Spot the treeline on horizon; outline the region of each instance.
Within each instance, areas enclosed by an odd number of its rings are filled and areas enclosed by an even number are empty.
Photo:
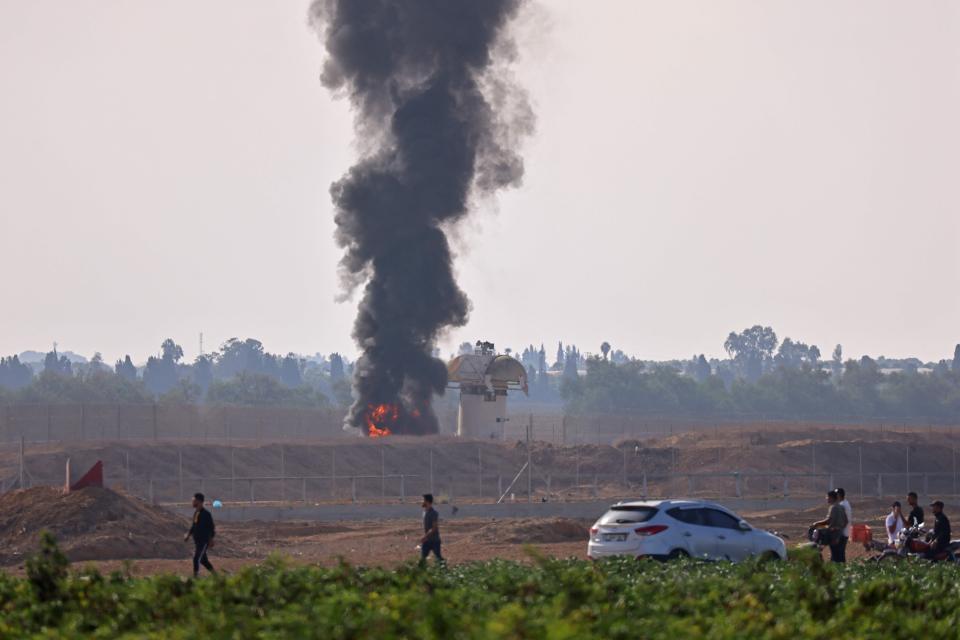
[[[350,380],[351,366],[338,352],[325,356],[318,354],[308,358],[290,354],[284,356],[268,353],[259,340],[231,338],[216,352],[199,356],[191,363],[183,363],[183,349],[171,339],[163,341],[158,356],[152,356],[138,369],[129,355],[109,367],[97,353],[89,362],[76,363],[55,351],[47,352],[39,373],[15,356],[0,359],[0,402],[30,404],[55,403],[131,403],[198,404],[317,407],[346,406],[351,402]]]
[[[817,346],[786,338],[781,342],[772,328],[758,325],[729,334],[723,346],[729,358],[708,360],[704,355],[669,361],[641,361],[604,342],[596,355],[582,353],[575,345],[558,344],[549,357],[544,346],[505,351],[522,362],[528,371],[529,395],[511,394],[511,404],[553,405],[575,415],[605,414],[644,415],[668,418],[742,418],[854,420],[868,418],[960,420],[960,345],[955,346],[952,358],[926,364],[915,358],[896,359],[876,358],[844,359],[841,345],[836,345],[829,359],[823,359]],[[97,354],[88,362],[75,362],[55,351],[47,353],[38,371],[15,356],[0,358],[0,403],[152,403],[319,407],[347,407],[352,401],[350,383],[352,364],[339,354],[306,356],[270,354],[257,339],[229,339],[214,353],[198,356],[192,364],[183,362],[183,350],[170,338],[141,368],[134,365],[129,355],[109,367]],[[464,342],[458,352],[471,353],[474,346]]]

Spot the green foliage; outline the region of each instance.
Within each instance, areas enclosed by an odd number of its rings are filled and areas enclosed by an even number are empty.
[[[697,376],[679,374],[675,369],[661,366],[650,368],[639,362],[633,361],[618,365],[599,357],[587,361],[587,376],[565,380],[561,388],[568,413],[579,415],[603,413],[687,417],[726,417],[759,416],[785,419],[912,418],[960,419],[960,374],[949,372],[937,376],[899,373],[883,374],[874,360],[847,361],[843,375],[834,379],[827,370],[804,363],[797,367],[777,366],[752,383],[742,378],[731,380],[729,386],[717,375]]]
[[[131,381],[111,372],[101,370],[89,373],[83,376],[61,374],[50,371],[44,371],[29,385],[9,396],[9,402],[38,404],[83,403],[113,403],[134,404],[151,402],[153,398],[139,380]]]
[[[395,570],[353,567],[344,564],[331,568],[286,566],[277,560],[227,576],[217,575],[193,581],[165,575],[138,579],[119,573],[104,577],[94,571],[70,573],[54,570],[52,598],[40,596],[32,576],[22,580],[0,573],[0,637],[37,636],[71,638],[140,637],[187,638],[256,637],[283,638],[550,638],[809,638],[953,638],[960,613],[960,588],[954,566],[921,563],[867,564],[839,567],[824,563],[812,555],[799,554],[794,561],[743,564],[684,562],[664,563],[618,559],[594,563],[536,558],[533,565],[496,561],[422,570],[410,564]]]
[[[214,404],[260,406],[276,406],[325,407],[329,406],[329,400],[323,393],[306,386],[291,388],[284,385],[277,379],[268,375],[242,372],[231,379],[214,381],[207,390],[207,403]]]
[[[68,561],[66,557],[60,550],[53,535],[47,531],[42,531],[40,535],[40,552],[28,558],[26,564],[26,575],[33,593],[39,602],[49,602],[58,599],[61,594],[61,586],[67,576]]]

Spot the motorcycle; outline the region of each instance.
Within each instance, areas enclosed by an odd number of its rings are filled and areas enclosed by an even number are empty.
[[[895,547],[886,547],[874,560],[878,561],[891,560],[897,560],[905,558],[919,558],[928,559],[927,555],[931,548],[932,531],[928,531],[921,525],[904,528],[900,533]],[[935,561],[948,561],[954,563],[960,563],[960,540],[952,540],[948,546],[936,554],[931,560]]]

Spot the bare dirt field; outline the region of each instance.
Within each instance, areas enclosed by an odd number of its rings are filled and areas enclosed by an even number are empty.
[[[75,562],[94,565],[105,571],[122,570],[138,575],[166,572],[189,576],[192,545],[181,540],[189,521],[168,511],[108,490],[87,489],[64,496],[55,488],[41,488],[8,493],[0,498],[0,543],[3,547],[0,563],[5,571],[22,574],[24,558],[35,549],[40,529],[54,531],[67,555]],[[416,559],[421,526],[416,503],[411,505],[411,518],[403,521],[319,523],[313,522],[264,522],[220,523],[216,545],[210,554],[215,565],[228,571],[263,562],[274,554],[292,563],[333,565],[342,561],[365,566],[396,566]],[[498,558],[528,562],[538,556],[586,558],[586,543],[591,520],[556,518],[458,518],[454,516],[442,520],[444,553],[452,564]],[[808,524],[823,517],[825,506],[802,510],[773,510],[741,513],[755,526],[783,534],[790,549],[803,541]],[[870,523],[879,539],[888,501],[874,499],[857,502],[854,497],[855,521]],[[852,561],[867,555],[861,545],[850,544],[848,556]]]

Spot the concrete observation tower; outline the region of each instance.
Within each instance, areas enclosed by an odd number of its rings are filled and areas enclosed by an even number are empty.
[[[507,355],[497,354],[493,343],[478,341],[472,354],[465,354],[455,357],[448,365],[449,388],[460,390],[460,395],[457,426],[457,436],[487,439],[502,439],[506,420],[506,405],[508,391],[522,390],[526,395],[528,391],[526,371],[522,363]]]

